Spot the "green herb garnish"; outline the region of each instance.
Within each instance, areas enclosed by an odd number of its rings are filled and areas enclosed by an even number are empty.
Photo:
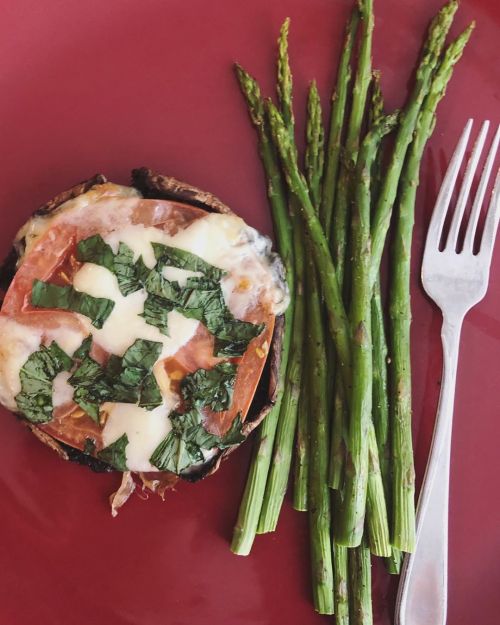
[[[154,374],[151,371],[144,379],[140,393],[139,406],[145,408],[149,411],[154,409],[162,404],[162,395]]]
[[[203,450],[208,451],[215,447],[221,449],[244,442],[245,436],[241,433],[242,423],[240,413],[234,420],[228,432],[222,438],[206,430],[203,424],[202,407],[209,407],[213,410],[220,411],[228,409],[232,402],[232,396],[236,376],[237,366],[228,362],[223,362],[210,369],[200,369],[186,376],[181,383],[181,394],[188,408],[184,413],[174,411],[169,416],[173,428],[156,449],[149,461],[160,470],[168,470],[180,474],[192,465],[204,461]]]
[[[222,437],[210,433],[203,427],[202,414],[196,407],[183,414],[175,412],[170,415],[173,428],[156,449],[150,459],[151,463],[160,470],[165,470],[180,474],[193,465],[204,461],[203,450],[209,450],[215,447],[221,450],[244,441],[245,437],[241,432],[242,424],[240,414],[234,420],[229,431]]]
[[[219,281],[226,272],[208,263],[198,256],[190,252],[178,248],[167,246],[159,243],[151,242],[157,262],[156,268],[160,271],[165,267],[169,266],[181,269],[200,272],[209,278],[213,280]]]
[[[70,384],[75,387],[74,400],[95,422],[99,424],[99,409],[103,402],[132,403],[137,403],[148,410],[152,410],[163,403],[161,393],[153,374],[152,369],[160,354],[162,345],[157,342],[141,339],[137,339],[127,350],[123,357],[111,355],[105,368],[87,354],[83,359],[69,380]]]
[[[97,453],[97,457],[101,460],[111,465],[120,471],[127,471],[128,469],[126,462],[126,448],[129,442],[128,435],[125,433],[113,443]]]
[[[184,400],[191,401],[196,405],[201,407],[206,406],[210,407],[213,411],[221,411],[226,410],[231,406],[235,380],[236,378],[237,366],[229,362],[223,362],[210,369],[199,369],[193,373],[186,376],[181,383],[181,392]]]
[[[76,251],[76,257],[79,261],[93,263],[104,267],[116,275],[120,291],[124,297],[144,287],[143,283],[149,273],[149,269],[145,265],[141,256],[134,264],[134,254],[131,248],[124,243],[120,243],[116,256],[112,249],[98,233],[78,243]]]
[[[163,298],[148,294],[144,304],[144,309],[142,315],[147,323],[158,328],[160,332],[166,336],[170,336],[168,329],[168,315],[174,308]]]
[[[111,313],[114,307],[114,301],[104,298],[97,298],[83,292],[76,291],[72,286],[60,286],[48,283],[38,280],[34,280],[31,295],[31,303],[38,307],[59,309],[76,312],[88,317],[92,320],[92,324],[97,328],[102,328],[104,323]]]
[[[254,324],[236,319],[226,305],[219,281],[226,274],[223,270],[208,263],[198,256],[188,251],[154,242],[151,243],[157,262],[155,268],[151,270],[146,267],[141,256],[134,264],[134,252],[124,243],[119,244],[118,253],[114,254],[112,249],[99,234],[79,242],[77,249],[77,259],[83,262],[90,262],[103,266],[116,275],[121,293],[127,295],[145,287],[148,293],[142,315],[147,323],[158,328],[161,333],[169,337],[168,322],[168,314],[175,310],[187,317],[201,321],[216,338],[214,354],[218,356],[233,357],[241,357],[246,350],[250,341],[263,331],[265,324]],[[163,269],[170,266],[181,269],[200,272],[203,276],[188,278],[185,286],[181,287],[178,282],[166,279],[163,275]]]
[[[45,423],[51,420],[53,415],[53,406],[52,399],[54,378],[63,371],[70,371],[72,364],[72,359],[53,341],[49,347],[41,346],[39,350],[30,355],[20,371],[21,391],[15,399],[20,412],[32,423]]]
[[[87,356],[90,354],[92,343],[92,335],[85,338],[80,346],[73,354],[73,359],[79,360],[83,360]]]
[[[265,324],[254,324],[236,319],[232,314],[226,304],[219,282],[205,277],[192,277],[188,278],[184,287],[180,287],[177,282],[168,280],[158,271],[152,269],[145,283],[145,287],[149,294],[144,305],[144,311],[143,315],[147,322],[159,328],[161,332],[168,335],[167,315],[170,311],[175,310],[187,317],[198,320],[206,326],[209,332],[216,337],[215,348],[215,355],[219,356],[234,357],[242,356],[246,350],[249,342],[263,331]]]
[[[117,254],[114,259],[114,272],[117,278],[120,291],[124,296],[126,296],[142,288],[150,270],[144,263],[141,255],[134,264],[133,257],[133,252],[125,243],[120,243]]]
[[[104,267],[113,272],[114,270],[114,253],[110,245],[105,242],[101,235],[97,234],[79,242],[76,249],[76,259],[81,262],[90,262]]]

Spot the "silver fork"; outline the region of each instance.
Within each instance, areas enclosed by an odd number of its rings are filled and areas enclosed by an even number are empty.
[[[500,214],[500,172],[498,172],[487,213],[478,254],[474,254],[474,243],[479,217],[496,156],[500,135],[500,126],[492,142],[472,207],[462,250],[457,252],[457,242],[474,176],[489,129],[489,122],[484,122],[469,160],[455,207],[449,208],[453,192],[471,132],[473,120],[468,120],[452,158],[438,196],[427,235],[422,268],[422,283],[427,293],[441,309],[443,317],[441,336],[443,348],[443,370],[441,390],[430,454],[417,509],[417,531],[415,552],[407,555],[402,570],[396,606],[396,625],[442,625],[446,624],[447,602],[448,517],[449,481],[452,422],[461,326],[466,313],[483,298],[487,290],[492,256]],[[445,220],[449,210],[453,211],[450,228],[444,249],[439,250]]]

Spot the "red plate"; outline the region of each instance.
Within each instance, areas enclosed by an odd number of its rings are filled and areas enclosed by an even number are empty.
[[[114,181],[126,183],[132,166],[147,165],[213,191],[256,227],[270,232],[263,180],[245,108],[231,72],[231,60],[240,60],[271,91],[275,39],[283,17],[292,17],[291,42],[299,131],[303,128],[304,97],[308,81],[316,76],[326,104],[332,82],[343,24],[351,2],[336,0],[255,0],[251,2],[150,0],[20,1],[4,3],[0,22],[1,128],[0,247],[5,254],[18,227],[38,205],[75,182],[101,170]],[[99,475],[60,460],[5,411],[0,418],[0,624],[5,625],[279,625],[299,625],[332,622],[312,612],[309,585],[307,517],[285,505],[276,534],[259,537],[250,558],[232,556],[228,546],[249,459],[250,444],[237,451],[215,476],[195,486],[184,484],[163,503],[154,497],[146,502],[135,495],[115,520],[110,517],[107,495],[117,486],[117,475]],[[488,296],[465,321],[457,394],[451,490],[449,625],[498,624],[500,575],[499,414],[500,270],[493,269]],[[439,313],[423,294],[418,277],[425,226],[453,146],[467,117],[498,119],[500,100],[500,7],[495,0],[463,0],[454,33],[473,17],[479,24],[440,109],[437,129],[425,155],[417,216],[414,256],[414,415],[418,473],[422,476],[436,409],[440,374]],[[376,9],[375,64],[382,70],[384,91],[390,106],[401,105],[426,24],[441,3],[437,0],[378,0]],[[388,625],[392,619],[395,583],[376,567],[374,588],[376,624]]]

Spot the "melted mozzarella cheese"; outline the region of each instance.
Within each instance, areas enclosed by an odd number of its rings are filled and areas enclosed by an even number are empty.
[[[169,336],[165,336],[156,327],[146,323],[145,319],[140,316],[143,312],[145,300],[147,296],[146,291],[142,289],[125,297],[120,293],[116,277],[108,269],[87,262],[74,276],[74,288],[96,297],[105,297],[114,301],[115,305],[113,310],[101,329],[97,330],[88,325],[89,330],[93,335],[97,343],[110,353],[121,355],[139,338],[163,343],[160,359],[165,358],[176,353],[180,348],[192,338],[198,328],[199,322],[185,317],[176,311],[171,311],[168,316]]]
[[[227,275],[222,279],[221,284],[226,302],[232,313],[238,318],[243,317],[247,310],[259,302],[268,306],[272,313],[276,315],[281,314],[286,310],[289,300],[285,284],[282,277],[275,267],[276,259],[271,253],[271,243],[269,239],[261,235],[254,229],[245,224],[243,220],[235,215],[212,213],[193,222],[186,228],[173,236],[167,237],[169,245],[183,249],[199,256],[208,263],[226,271]]]
[[[46,329],[44,332],[44,343],[48,345],[53,341],[56,341],[59,346],[64,351],[70,356],[78,349],[86,335],[83,331],[79,332],[63,326],[52,329]]]
[[[17,323],[16,321],[4,315],[0,315],[0,402],[10,410],[17,410],[15,397],[21,390],[20,371],[30,355],[39,349],[42,336],[42,330]]]
[[[35,215],[25,224],[21,228],[16,235],[14,242],[16,247],[22,244],[21,255],[18,262],[19,265],[25,254],[29,253],[39,239],[48,229],[56,219],[60,219],[63,213],[67,216],[71,215],[76,221],[86,218],[82,214],[88,206],[95,203],[104,198],[117,198],[119,205],[114,207],[123,212],[123,199],[141,197],[140,193],[132,187],[127,187],[110,183],[105,183],[92,187],[89,191],[67,201],[62,204],[53,211],[44,215]]]
[[[178,282],[181,287],[186,285],[187,279],[190,277],[199,277],[204,275],[200,272],[188,270],[172,267],[164,267],[162,273],[165,278],[170,281],[174,281]]]
[[[126,432],[129,442],[125,450],[128,469],[134,471],[157,471],[157,468],[151,465],[149,460],[156,448],[171,430],[171,424],[168,416],[175,405],[165,401],[161,406],[149,411],[136,405],[120,403],[110,404],[104,404],[103,408],[108,414],[105,426],[103,430],[103,444],[108,447]]]
[[[62,326],[46,329],[39,328],[19,323],[14,319],[0,314],[0,403],[4,405],[11,410],[17,410],[15,396],[21,391],[20,372],[22,367],[33,353],[39,350],[42,343],[48,345],[54,341],[70,356],[79,347],[86,335],[85,331],[79,332]],[[59,374],[63,377],[70,374]]]
[[[182,249],[197,255],[210,264],[226,271],[227,275],[222,279],[221,284],[226,303],[236,318],[242,318],[247,310],[259,302],[267,305],[275,315],[282,314],[288,305],[288,295],[284,281],[275,264],[275,258],[270,252],[271,242],[235,215],[212,213],[194,221],[187,227],[172,236],[157,228],[140,225],[127,225],[103,237],[116,253],[120,242],[126,243],[134,252],[134,261],[141,256],[147,267],[152,268],[156,263],[151,243],[154,242]],[[170,280],[175,280],[184,285],[187,277],[201,274],[172,267],[166,267],[163,272],[165,277]]]
[[[153,227],[146,227],[140,223],[133,225],[129,225],[114,231],[104,236],[104,240],[110,245],[115,253],[118,251],[119,243],[124,243],[134,252],[134,262],[141,256],[146,266],[151,269],[155,266],[156,262],[151,242],[161,243],[165,243],[165,233],[160,229]]]
[[[53,383],[53,407],[55,408],[71,402],[74,394],[74,387],[69,384],[68,381],[71,376],[70,372],[63,371],[55,376]]]

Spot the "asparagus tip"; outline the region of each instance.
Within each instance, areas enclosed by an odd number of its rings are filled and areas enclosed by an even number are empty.
[[[285,40],[288,34],[289,29],[290,25],[290,17],[286,17],[280,29],[280,41],[281,41]]]

